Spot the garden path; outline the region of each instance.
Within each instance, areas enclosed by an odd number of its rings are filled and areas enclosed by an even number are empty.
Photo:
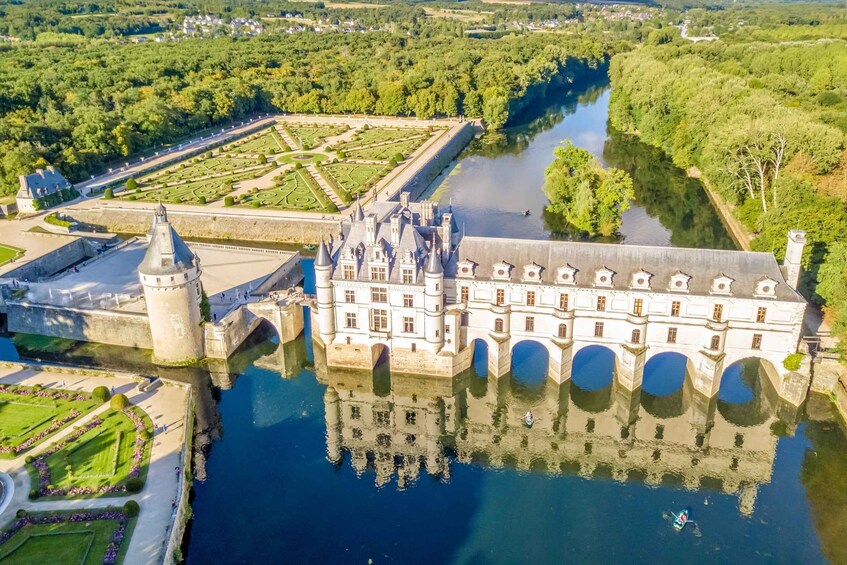
[[[179,483],[174,467],[182,467],[182,450],[184,441],[186,406],[189,390],[181,386],[161,386],[152,391],[143,393],[137,390],[137,380],[126,376],[110,376],[104,372],[87,375],[64,373],[59,369],[43,371],[14,364],[0,367],[0,382],[9,384],[59,386],[66,389],[91,391],[98,386],[114,387],[115,393],[123,393],[150,416],[156,430],[167,424],[168,432],[158,432],[154,435],[149,468],[144,490],[139,494],[128,496],[62,500],[32,501],[28,499],[30,479],[24,465],[25,456],[37,454],[73,431],[73,425],[18,458],[11,460],[0,460],[0,469],[10,474],[16,483],[12,502],[0,517],[0,524],[4,525],[14,518],[18,509],[23,508],[30,511],[81,509],[123,505],[129,499],[137,500],[142,509],[130,541],[125,565],[157,563],[170,533],[173,512],[172,501],[178,496]],[[108,408],[108,402],[74,424],[80,425]]]
[[[289,148],[293,151],[301,149],[300,144],[295,141],[281,124],[275,125],[275,129],[280,136]]]
[[[327,196],[338,208],[340,212],[346,209],[348,207],[335,192],[313,164],[307,164],[304,168],[309,172]]]

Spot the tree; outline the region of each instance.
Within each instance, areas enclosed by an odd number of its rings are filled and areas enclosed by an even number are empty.
[[[629,208],[629,203],[634,197],[633,183],[630,175],[619,169],[604,169],[598,160],[587,151],[576,147],[569,141],[562,147],[557,147],[554,151],[555,159],[545,172],[544,190],[550,201],[547,208],[550,212],[562,215],[567,222],[592,236],[599,234],[607,236],[615,234],[620,227],[622,213]]]
[[[134,191],[138,188],[138,184],[136,180],[133,178],[129,178],[126,182],[125,184],[126,190],[130,191]]]

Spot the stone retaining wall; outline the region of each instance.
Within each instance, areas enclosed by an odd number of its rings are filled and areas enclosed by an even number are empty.
[[[6,273],[5,277],[17,279],[23,281],[34,281],[41,278],[48,277],[60,271],[93,255],[93,251],[83,238],[75,239],[68,238],[67,244]],[[44,237],[56,237],[47,235]]]
[[[15,333],[27,333],[76,340],[147,349],[152,349],[152,338],[146,314],[106,310],[80,309],[58,306],[7,301],[8,317],[8,331]]]

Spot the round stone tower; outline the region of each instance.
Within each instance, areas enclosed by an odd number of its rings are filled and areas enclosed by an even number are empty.
[[[334,292],[331,277],[333,264],[330,253],[325,243],[321,240],[316,256],[314,264],[317,300],[317,311],[320,336],[325,345],[332,343],[336,336],[335,317]]]
[[[200,305],[202,293],[200,282],[201,270],[199,260],[191,251],[170,225],[165,208],[160,203],[154,214],[153,224],[148,234],[149,245],[144,258],[138,268],[139,275],[144,291],[153,344],[153,358],[156,363],[170,365],[191,363],[204,357],[204,347]]]
[[[443,347],[444,313],[442,308],[443,296],[443,286],[444,272],[439,254],[434,244],[432,244],[424,271],[425,279],[425,296],[424,300],[425,322],[425,336],[433,352],[437,352]]]

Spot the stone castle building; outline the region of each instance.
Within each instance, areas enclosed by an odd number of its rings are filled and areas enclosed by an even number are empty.
[[[617,378],[630,391],[641,386],[644,365],[651,357],[670,350],[687,356],[695,390],[709,398],[717,393],[725,367],[749,357],[761,358],[779,395],[796,405],[803,401],[809,378],[782,366],[786,356],[797,351],[806,304],[796,290],[805,236],[801,231],[790,232],[784,272],[769,253],[472,237],[461,236],[451,209],[441,210],[432,202],[411,203],[405,193],[399,202],[375,202],[366,215],[359,205],[330,246],[320,244],[315,263],[317,302],[313,336],[325,347],[327,366],[371,370],[380,356],[388,352],[392,372],[447,376],[455,376],[470,367],[475,347],[487,346],[489,374],[497,377],[510,372],[512,349],[525,339],[542,344],[549,352],[548,376],[559,383],[569,378],[574,357],[583,348],[599,344],[615,352]]]
[[[35,173],[19,176],[19,189],[16,195],[17,210],[21,213],[32,213],[37,212],[36,201],[61,191],[72,188],[71,183],[59,172],[53,166],[49,166],[45,169],[37,169]]]

